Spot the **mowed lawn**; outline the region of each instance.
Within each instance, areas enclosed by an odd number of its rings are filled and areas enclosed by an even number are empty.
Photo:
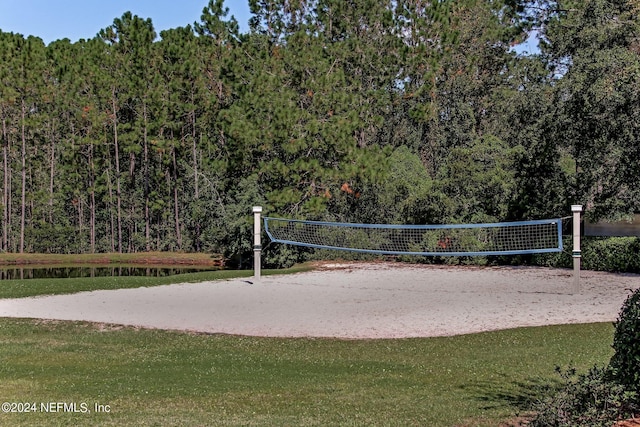
[[[544,389],[559,380],[554,367],[574,366],[583,371],[595,364],[605,364],[610,356],[613,328],[611,323],[528,328],[443,338],[380,340],[283,339],[193,334],[183,332],[140,329],[72,322],[54,322],[20,319],[0,319],[0,401],[33,404],[31,413],[0,413],[0,425],[14,426],[29,425],[191,426],[195,425],[290,426],[398,425],[435,426],[496,426],[526,412]]]

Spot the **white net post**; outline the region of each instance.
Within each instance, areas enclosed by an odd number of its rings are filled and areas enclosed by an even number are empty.
[[[574,289],[577,294],[580,290],[580,280],[581,258],[580,226],[581,214],[583,209],[583,205],[572,205],[573,221],[572,227],[573,229],[573,249],[572,254],[573,260],[574,282]]]
[[[254,221],[254,277],[257,281],[261,276],[261,253],[262,249],[261,242],[261,219],[262,207],[260,206],[253,207]]]

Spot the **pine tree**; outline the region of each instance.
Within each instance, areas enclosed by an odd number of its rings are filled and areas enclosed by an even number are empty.
[[[42,108],[40,95],[45,85],[44,72],[45,47],[41,39],[31,36],[25,39],[22,35],[4,34],[1,46],[3,63],[1,78],[6,85],[2,93],[4,115],[3,120],[3,133],[5,141],[4,161],[5,187],[5,226],[6,245],[9,246],[11,226],[11,198],[6,192],[11,190],[12,173],[9,165],[11,153],[11,133],[17,136],[15,143],[19,145],[19,159],[17,167],[20,171],[20,205],[18,244],[16,250],[21,253],[25,251],[26,244],[25,235],[28,218],[27,204],[28,182],[27,178],[31,171],[30,157],[37,129],[36,125]]]

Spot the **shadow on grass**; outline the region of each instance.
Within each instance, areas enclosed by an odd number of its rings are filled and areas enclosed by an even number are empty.
[[[489,381],[477,381],[461,387],[470,397],[484,404],[480,409],[487,410],[493,410],[503,408],[511,408],[518,412],[525,412],[532,411],[538,403],[556,391],[561,387],[562,383],[559,378],[558,380],[546,378],[528,378],[522,381],[512,381],[504,375],[501,382],[499,379]]]

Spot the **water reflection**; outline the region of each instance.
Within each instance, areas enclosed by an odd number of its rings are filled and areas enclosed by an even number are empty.
[[[193,268],[171,267],[148,267],[132,266],[84,267],[18,267],[0,268],[0,280],[12,280],[62,278],[103,277],[137,276],[156,277],[161,277],[195,272],[217,270],[216,268],[203,269]]]

